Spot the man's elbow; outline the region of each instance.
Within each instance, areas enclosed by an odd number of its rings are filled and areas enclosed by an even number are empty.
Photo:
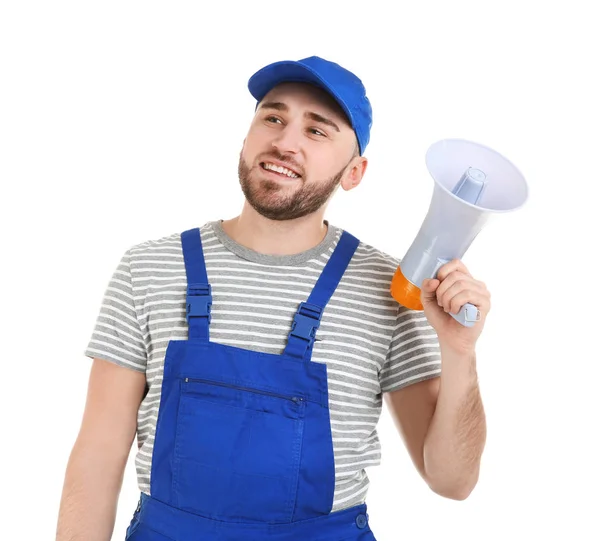
[[[462,479],[451,482],[443,482],[428,481],[429,488],[435,493],[445,498],[460,501],[466,500],[471,494],[477,485],[478,479],[477,477],[470,479]]]
[[[445,498],[454,500],[459,501],[463,501],[467,499],[473,491],[474,487],[459,487],[458,488],[452,487],[445,487],[441,489],[430,487],[432,491],[441,496]]]

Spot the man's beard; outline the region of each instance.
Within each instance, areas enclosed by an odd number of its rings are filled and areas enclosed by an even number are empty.
[[[251,170],[240,153],[238,169],[239,180],[246,199],[251,206],[260,214],[268,219],[281,221],[297,219],[315,212],[327,202],[339,184],[345,168],[333,177],[324,182],[315,183],[308,186],[304,183],[304,178],[299,179],[302,185],[296,192],[289,195],[282,195],[278,192],[285,190],[279,183],[270,180],[250,181]],[[285,156],[272,154],[274,158],[285,163]]]

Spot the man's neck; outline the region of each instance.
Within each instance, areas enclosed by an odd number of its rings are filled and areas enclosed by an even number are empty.
[[[323,212],[319,212],[298,219],[278,221],[268,219],[258,213],[246,203],[240,215],[232,219],[223,221],[222,226],[226,234],[239,244],[259,253],[270,255],[294,255],[310,249],[322,242],[327,233],[327,227],[323,219]]]

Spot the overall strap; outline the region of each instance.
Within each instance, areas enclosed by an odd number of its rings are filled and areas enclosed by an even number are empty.
[[[187,279],[186,304],[186,318],[189,326],[188,339],[209,342],[209,327],[211,318],[212,290],[208,280],[199,227],[182,232],[181,239]]]
[[[344,231],[334,251],[322,272],[306,302],[301,303],[293,321],[292,328],[289,334],[284,354],[310,361],[317,330],[320,324],[322,313],[338,285],[355,251],[359,244],[359,240],[350,234]]]

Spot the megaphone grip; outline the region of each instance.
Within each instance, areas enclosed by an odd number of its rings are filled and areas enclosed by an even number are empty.
[[[466,327],[472,327],[480,318],[480,314],[479,309],[475,306],[469,303],[463,305],[457,314],[450,314],[455,320],[461,324]]]
[[[461,307],[457,314],[449,313],[456,321],[466,327],[472,327],[480,318],[480,313],[477,307],[469,303],[467,303]],[[437,263],[433,275],[437,277],[437,273],[440,267],[450,261],[449,259],[441,258],[437,258]]]
[[[421,290],[404,276],[399,265],[391,282],[391,293],[395,300],[407,308],[414,310],[423,310],[423,306],[420,299]],[[457,314],[450,314],[457,322],[466,327],[472,327],[480,318],[480,313],[477,307],[469,303],[463,305]],[[449,260],[438,259],[434,275],[437,274],[437,268]]]

